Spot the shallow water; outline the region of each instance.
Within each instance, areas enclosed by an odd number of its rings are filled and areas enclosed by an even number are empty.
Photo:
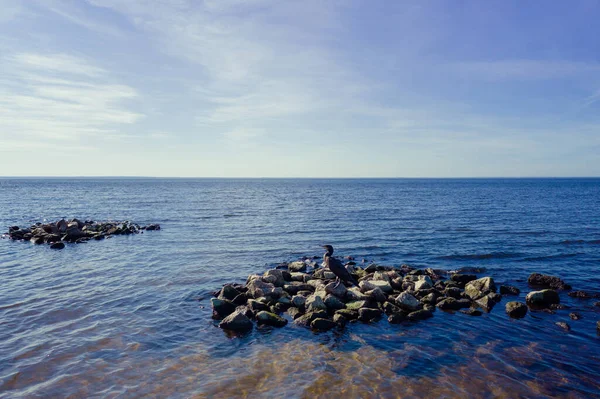
[[[600,397],[600,339],[596,331],[600,310],[592,301],[560,296],[569,309],[550,314],[531,311],[524,320],[510,320],[503,311],[508,297],[482,318],[436,311],[434,318],[412,325],[390,325],[384,320],[372,325],[351,324],[342,332],[315,333],[292,324],[281,329],[259,328],[241,338],[229,338],[210,317],[210,293],[226,282],[243,282],[248,274],[260,272],[280,262],[322,254],[321,244],[332,243],[337,253],[388,265],[406,264],[451,269],[467,266],[485,267],[498,283],[509,282],[527,293],[526,278],[533,271],[559,275],[575,288],[600,292],[600,179],[436,180],[260,180],[116,179],[0,179],[0,229],[63,217],[102,220],[110,219],[161,224],[163,230],[67,247],[61,251],[0,238],[0,397],[268,397],[310,398],[315,397]],[[555,325],[558,320],[568,322],[573,330],[565,332]],[[569,312],[581,312],[582,320],[570,321]]]

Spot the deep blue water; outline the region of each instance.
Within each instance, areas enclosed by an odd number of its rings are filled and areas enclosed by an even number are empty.
[[[347,180],[89,179],[0,179],[0,228],[62,218],[130,220],[141,224],[160,223],[163,230],[67,247],[61,251],[0,238],[0,397],[224,397],[600,397],[600,339],[596,330],[600,309],[592,300],[573,299],[562,293],[561,300],[571,308],[554,313],[530,312],[524,320],[510,320],[503,310],[507,299],[479,318],[437,311],[434,318],[412,325],[389,325],[385,319],[373,325],[351,324],[345,331],[316,334],[291,324],[281,329],[257,329],[243,338],[230,338],[211,320],[210,293],[228,282],[243,282],[249,274],[262,272],[280,262],[322,254],[321,244],[334,244],[337,254],[380,264],[456,269],[465,266],[486,267],[486,275],[521,288],[521,301],[529,290],[525,282],[531,271],[559,275],[576,289],[600,292],[600,179],[381,179]],[[558,321],[568,321],[572,330],[566,333],[554,324]],[[584,317],[572,322],[567,315],[575,310]]]

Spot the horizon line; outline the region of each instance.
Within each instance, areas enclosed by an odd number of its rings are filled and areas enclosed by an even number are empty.
[[[598,179],[600,176],[437,176],[405,177],[400,176],[392,177],[362,177],[358,176],[338,177],[293,177],[263,176],[259,177],[237,176],[229,176],[225,177],[213,176],[137,176],[125,175],[121,176],[115,175],[100,175],[78,176],[74,175],[70,176],[36,176],[32,175],[22,176],[0,176],[0,179],[212,179],[231,180],[235,179],[258,180],[263,179],[314,180],[320,179],[323,180],[333,180],[370,179],[374,180],[395,179],[415,179],[479,179]]]

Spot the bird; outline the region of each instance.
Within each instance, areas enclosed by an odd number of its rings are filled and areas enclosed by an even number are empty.
[[[358,286],[358,283],[354,277],[349,273],[340,260],[332,256],[334,250],[331,245],[322,245],[326,250],[323,259],[325,265],[330,271],[336,275],[336,280],[337,282],[334,288],[337,288],[341,281],[352,284],[353,285]]]

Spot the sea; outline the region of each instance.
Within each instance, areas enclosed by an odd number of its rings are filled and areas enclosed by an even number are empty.
[[[569,308],[552,312],[530,311],[524,319],[510,319],[505,311],[506,301],[526,299],[528,276],[534,272],[556,275],[578,290],[600,293],[600,178],[543,179],[177,179],[139,178],[0,178],[0,230],[60,219],[113,220],[160,224],[162,230],[70,245],[62,250],[0,238],[0,398],[482,398],[600,398],[600,338],[596,324],[600,319],[599,299],[576,299],[561,291],[561,302]],[[467,267],[484,268],[478,277],[490,276],[499,284],[511,284],[521,289],[520,297],[506,297],[489,312],[479,317],[437,310],[432,319],[392,326],[385,318],[373,324],[351,323],[345,329],[318,333],[291,323],[282,328],[256,327],[246,336],[233,336],[220,329],[211,316],[211,294],[227,283],[243,283],[250,274],[261,273],[283,262],[323,256],[323,244],[331,244],[340,258],[351,256],[360,265],[412,266],[451,270]],[[568,322],[569,332],[555,323]],[[578,313],[582,318],[573,321],[569,314]]]

